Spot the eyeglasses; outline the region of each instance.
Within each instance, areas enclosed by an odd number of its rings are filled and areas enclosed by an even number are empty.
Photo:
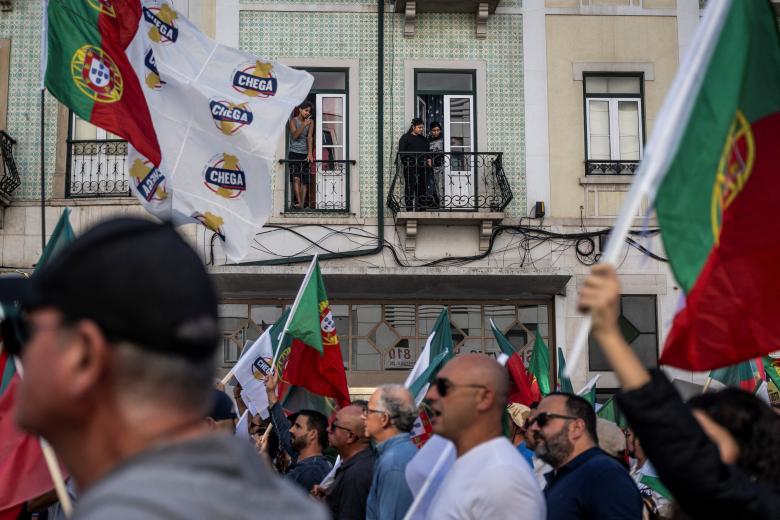
[[[372,413],[376,413],[383,414],[388,412],[385,410],[372,409],[367,406],[364,406],[362,410],[362,415],[365,417]]]
[[[434,382],[436,389],[438,393],[441,397],[446,397],[450,390],[454,388],[460,387],[475,388],[482,388],[484,389],[489,388],[485,385],[471,384],[456,384],[445,378],[436,378]]]
[[[550,421],[552,419],[558,418],[568,420],[575,420],[580,419],[577,417],[546,412],[542,412],[532,419],[526,421],[525,428],[527,429],[531,427],[534,423],[538,424],[539,428],[544,428]]]
[[[334,432],[334,429],[340,429],[352,434],[354,434],[354,432],[350,429],[345,427],[339,426],[335,421],[329,426],[329,431]]]

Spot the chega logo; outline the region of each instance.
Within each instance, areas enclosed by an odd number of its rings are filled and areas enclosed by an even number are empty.
[[[87,0],[88,5],[89,5],[93,8],[99,12],[115,18],[116,14],[111,0]]]
[[[98,47],[86,45],[78,49],[72,58],[71,65],[72,79],[82,93],[94,101],[102,103],[112,103],[121,100],[123,89],[123,80],[118,68],[108,54]]]
[[[175,24],[178,14],[167,3],[163,3],[160,7],[143,7],[143,12],[144,20],[151,25],[148,34],[149,38],[154,42],[163,44],[172,43],[176,41],[178,37],[178,30]]]
[[[255,97],[266,98],[275,95],[277,90],[277,80],[273,72],[273,64],[265,62],[259,61],[242,64],[233,71],[232,82],[233,88],[237,91],[250,97]]]
[[[210,111],[216,127],[225,135],[235,135],[244,127],[251,124],[253,120],[253,114],[246,103],[234,103],[224,99],[212,98],[209,102]]]
[[[161,89],[166,82],[161,80],[159,74],[156,64],[156,61],[152,49],[148,49],[144,58],[144,65],[146,68],[145,82],[148,87],[155,90]]]
[[[163,184],[165,180],[164,176],[150,161],[143,161],[140,159],[136,159],[128,172],[135,182],[136,188],[141,196],[147,201],[157,200],[158,201],[167,198],[167,193]]]
[[[273,360],[271,358],[259,356],[252,364],[252,373],[254,378],[263,382],[269,374],[270,375],[273,371],[271,364]]]
[[[222,197],[230,199],[238,197],[243,194],[246,189],[246,179],[244,171],[241,168],[237,157],[226,153],[220,153],[213,157],[207,164],[203,172],[204,180],[205,185],[213,192]]]
[[[224,241],[226,236],[223,228],[224,220],[219,216],[210,212],[202,213],[196,212],[191,215],[191,217],[199,222],[207,228],[214,232]]]

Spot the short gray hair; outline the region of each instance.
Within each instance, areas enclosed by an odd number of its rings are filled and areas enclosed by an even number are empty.
[[[215,374],[215,364],[212,358],[199,361],[193,361],[179,356],[162,354],[148,350],[129,342],[123,341],[112,345],[115,359],[114,374],[117,380],[117,387],[119,392],[138,400],[149,401],[161,401],[173,406],[185,408],[205,414],[208,408]]]
[[[394,427],[403,432],[410,432],[415,421],[418,415],[418,411],[413,398],[409,392],[403,385],[395,384],[386,384],[378,387],[379,393],[378,400],[381,407],[387,412]]]

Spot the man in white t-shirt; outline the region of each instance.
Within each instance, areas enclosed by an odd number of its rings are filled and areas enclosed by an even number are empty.
[[[443,367],[427,395],[432,411],[431,421],[434,432],[452,441],[456,447],[457,459],[435,495],[427,514],[429,518],[444,519],[514,519],[543,520],[546,515],[545,501],[529,465],[502,434],[502,416],[507,399],[509,383],[506,370],[491,357],[478,354],[458,356]]]

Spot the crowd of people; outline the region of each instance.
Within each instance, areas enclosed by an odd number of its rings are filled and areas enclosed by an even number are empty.
[[[433,433],[452,443],[454,461],[434,484],[411,489],[406,473],[420,451],[409,436],[419,412],[413,396],[401,385],[380,385],[366,402],[357,400],[329,415],[306,408],[288,416],[277,399],[277,376],[266,377],[267,421],[260,412],[235,432],[237,415],[231,397],[213,386],[214,358],[218,337],[216,295],[202,262],[170,226],[123,218],[96,226],[64,249],[30,279],[0,280],[0,301],[19,301],[26,310],[14,337],[4,336],[6,348],[17,348],[25,370],[17,418],[20,426],[49,440],[68,471],[71,495],[78,498],[74,519],[199,518],[403,519],[418,509],[420,492],[428,493],[424,517],[435,519],[511,519],[773,518],[780,509],[780,417],[755,395],[734,389],[703,394],[685,403],[661,371],[645,369],[618,329],[619,282],[611,266],[595,266],[581,287],[580,307],[593,315],[593,334],[623,387],[615,398],[630,425],[629,432],[596,417],[594,407],[580,396],[554,391],[529,407],[507,402],[510,384],[507,370],[493,358],[479,354],[461,354],[442,366],[425,395]],[[103,265],[112,265],[112,283],[95,283],[94,277]],[[30,501],[29,508],[42,510],[56,499]],[[665,492],[646,478],[648,474],[664,484]],[[238,388],[236,403],[244,411]]]

